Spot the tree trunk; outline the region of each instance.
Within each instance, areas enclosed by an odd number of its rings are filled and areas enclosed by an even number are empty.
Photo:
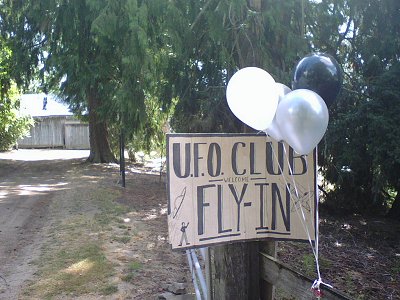
[[[391,208],[388,213],[387,216],[388,217],[395,220],[400,220],[400,189],[397,189],[398,191],[395,199],[393,203]]]
[[[108,140],[108,131],[106,123],[99,118],[97,111],[100,106],[100,101],[99,97],[94,89],[90,89],[88,93],[88,100],[89,122],[89,128],[90,154],[88,160],[89,162],[98,163],[104,163],[117,162],[117,161],[111,150]]]

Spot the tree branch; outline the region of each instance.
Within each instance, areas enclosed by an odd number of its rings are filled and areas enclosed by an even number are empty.
[[[209,0],[204,6],[201,10],[200,12],[196,17],[194,21],[190,27],[190,30],[193,30],[195,26],[196,26],[200,19],[208,8],[213,0]]]

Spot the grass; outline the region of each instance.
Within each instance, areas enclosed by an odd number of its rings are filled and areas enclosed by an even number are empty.
[[[100,210],[100,212],[95,215],[95,220],[98,224],[103,226],[106,227],[112,222],[119,222],[119,219],[117,217],[121,215],[126,212],[126,208],[122,206],[117,204],[109,199],[100,194],[96,199],[98,203]]]
[[[126,282],[131,282],[135,277],[138,271],[142,269],[143,267],[142,263],[141,263],[137,261],[131,261],[128,266],[127,270],[127,274],[123,275],[121,279]]]
[[[400,275],[400,258],[398,257],[397,257],[391,268],[391,273],[393,276],[397,276]]]
[[[126,244],[131,240],[131,237],[126,235],[124,236],[116,236],[113,238],[113,242],[114,241],[121,243]]]
[[[307,276],[312,278],[315,277],[316,273],[316,265],[315,258],[313,254],[304,254],[302,258],[302,266],[301,268],[303,273]],[[331,261],[328,260],[322,257],[319,257],[319,263],[320,269],[329,269],[332,265]]]
[[[54,252],[49,250],[42,258],[44,264],[40,266],[40,279],[27,290],[28,294],[40,295],[46,298],[61,294],[69,294],[77,295],[87,293],[101,289],[103,285],[107,285],[107,280],[113,273],[113,266],[106,258],[103,253],[99,244],[95,242],[88,241],[79,246],[77,245],[64,247]]]
[[[125,208],[112,201],[118,196],[114,191],[110,191],[104,188],[85,188],[84,194],[79,190],[72,194],[71,207],[81,209],[73,209],[67,214],[57,219],[50,231],[48,240],[43,247],[41,257],[34,262],[38,268],[39,278],[24,290],[25,299],[50,299],[59,295],[73,297],[90,293],[95,294],[110,295],[118,291],[118,286],[109,282],[110,278],[115,274],[115,267],[106,257],[102,248],[105,241],[111,239],[107,232],[112,231],[112,226],[120,215],[125,212]],[[85,205],[95,206],[96,213],[84,213],[81,208]],[[121,242],[128,242],[130,238],[126,235],[121,237]]]
[[[111,285],[113,284],[105,286],[102,290],[102,294],[105,295],[110,295],[116,293],[118,291],[118,287],[115,285]]]
[[[129,271],[136,271],[140,270],[143,266],[140,262],[136,261],[132,261],[128,266]]]

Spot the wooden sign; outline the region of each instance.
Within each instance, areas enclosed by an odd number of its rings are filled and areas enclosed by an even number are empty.
[[[298,155],[288,145],[274,141],[263,134],[167,134],[168,207],[169,238],[173,248],[187,248],[200,247],[217,243],[268,238],[275,239],[308,240],[307,231],[313,241],[315,236],[315,210],[316,196],[315,151],[307,156]]]

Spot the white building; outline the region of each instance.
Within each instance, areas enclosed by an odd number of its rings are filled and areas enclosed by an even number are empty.
[[[78,149],[89,149],[89,129],[88,124],[82,122],[75,118],[66,105],[57,99],[54,95],[48,94],[26,94],[21,96],[20,109],[22,114],[32,116],[35,122],[34,126],[32,127],[28,136],[18,141],[18,147],[23,148],[55,148]]]

